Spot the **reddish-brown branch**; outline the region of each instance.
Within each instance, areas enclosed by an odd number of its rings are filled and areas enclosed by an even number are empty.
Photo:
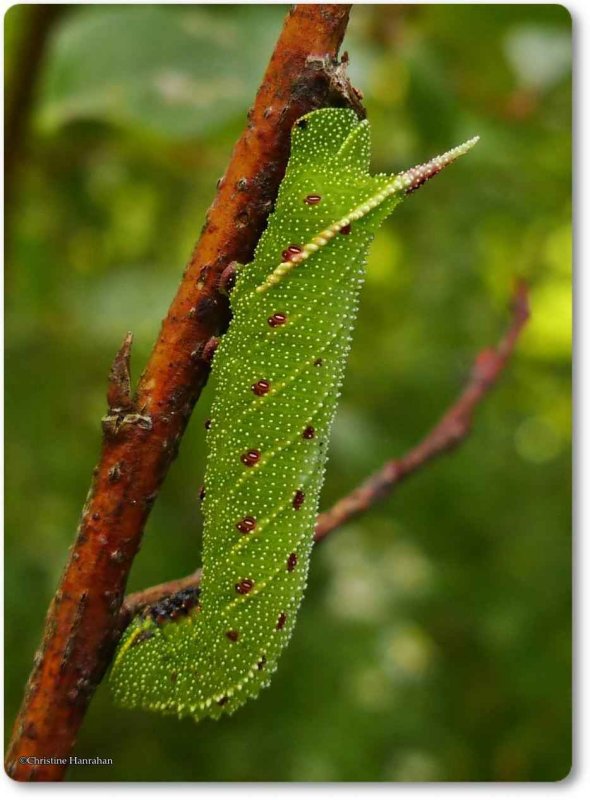
[[[457,447],[468,435],[471,429],[474,412],[499,379],[515,347],[521,332],[529,317],[528,293],[525,284],[519,284],[514,294],[511,323],[506,333],[497,346],[480,351],[473,364],[467,384],[457,399],[420,443],[401,458],[386,462],[383,467],[350,493],[318,516],[315,531],[315,541],[319,542],[354,517],[368,510],[377,502],[390,494],[395,487],[407,477],[415,473],[433,459]],[[168,582],[131,594],[126,598],[121,610],[121,626],[126,625],[133,614],[143,607],[154,603],[182,589],[198,587],[202,571],[198,570],[187,577]]]
[[[223,330],[229,319],[227,299],[218,292],[219,275],[231,260],[247,262],[251,257],[287,165],[290,127],[301,114],[325,105],[349,105],[363,112],[336,58],[347,24],[350,5],[297,5],[287,17],[243,133],[236,146],[196,246],[133,399],[129,397],[129,363],[130,337],[126,338],[112,370],[108,395],[110,410],[103,421],[104,443],[70,557],[46,618],[43,639],[35,659],[6,759],[7,773],[17,780],[45,781],[62,779],[65,766],[20,764],[20,757],[65,758],[69,755],[93,693],[108,664],[118,635],[119,612],[130,567],[137,551],[149,512],[176,452],[193,407],[207,379],[209,367],[201,352],[208,339]]]

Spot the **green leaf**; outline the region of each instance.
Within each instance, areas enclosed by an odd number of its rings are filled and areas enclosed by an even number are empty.
[[[71,121],[89,119],[176,139],[200,136],[211,131],[245,109],[258,84],[284,14],[284,7],[276,7],[269,24],[268,9],[257,6],[232,7],[230,16],[224,8],[140,6],[90,7],[68,16],[60,27],[49,51],[38,111],[38,123],[45,132],[53,132]]]

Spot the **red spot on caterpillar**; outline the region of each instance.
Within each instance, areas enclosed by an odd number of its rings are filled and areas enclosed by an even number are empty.
[[[314,194],[310,194],[304,199],[304,203],[308,205],[316,205],[320,203],[322,199],[320,195]]]
[[[340,233],[343,235],[346,235],[350,234],[351,230],[351,225],[349,224],[347,224],[340,229]]]
[[[251,467],[258,463],[260,459],[261,455],[260,451],[255,449],[249,450],[241,456],[241,460],[244,465]]]
[[[251,388],[255,395],[259,396],[263,396],[267,394],[270,390],[270,385],[271,385],[269,381],[263,379],[253,384]]]
[[[231,642],[235,642],[238,641],[239,637],[239,632],[236,630],[228,630],[225,635]]]
[[[271,327],[275,327],[283,325],[287,321],[287,317],[284,313],[278,312],[268,318],[268,323]]]
[[[244,579],[235,585],[235,589],[237,593],[244,595],[248,594],[254,586],[254,581],[251,579]]]
[[[295,510],[299,510],[303,504],[305,497],[305,493],[301,490],[297,490],[294,495],[292,503]]]
[[[256,527],[257,522],[255,518],[251,516],[246,516],[236,524],[236,528],[242,533],[247,534],[253,531]]]
[[[276,630],[281,630],[284,626],[286,622],[287,617],[286,613],[282,612],[279,616],[276,625]]]
[[[209,430],[211,427],[212,422],[211,419],[206,419],[204,423],[204,426],[206,430]]]
[[[304,429],[302,436],[303,438],[309,440],[314,438],[315,436],[315,431],[314,427],[310,426],[309,426]]]
[[[292,572],[297,564],[298,560],[296,553],[291,553],[288,558],[286,564],[288,572]]]
[[[298,255],[302,252],[302,248],[298,245],[291,244],[281,253],[283,261],[287,261],[291,260],[294,255]]]

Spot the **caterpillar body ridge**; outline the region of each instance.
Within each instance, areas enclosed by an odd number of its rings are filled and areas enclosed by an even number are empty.
[[[378,227],[403,198],[476,144],[476,138],[426,163],[394,176],[369,174],[369,124],[347,109],[323,109],[304,116],[293,126],[290,161],[275,206],[250,264],[240,269],[231,296],[233,319],[215,354],[212,369],[215,391],[207,440],[209,450],[204,489],[203,571],[200,593],[189,589],[141,612],[124,631],[109,679],[118,704],[202,719],[232,712],[267,684],[291,635],[305,588],[331,427],[349,348],[368,247]]]

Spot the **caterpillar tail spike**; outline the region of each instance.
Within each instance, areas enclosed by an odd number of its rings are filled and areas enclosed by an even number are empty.
[[[403,196],[411,194],[457,159],[471,150],[480,139],[476,136],[440,155],[390,178],[388,184],[371,196],[366,198],[342,218],[334,221],[322,231],[318,232],[314,238],[303,246],[300,251],[292,254],[287,253],[285,258],[266,278],[256,289],[260,294],[275,285],[295,267],[316,252],[336,234],[371,212],[393,195]]]
[[[214,355],[211,370],[216,389],[207,428],[208,458],[203,492],[203,569],[200,593],[179,593],[137,614],[124,633],[113,662],[110,683],[118,704],[200,719],[233,712],[267,685],[292,632],[305,589],[332,422],[343,378],[369,246],[380,224],[406,196],[473,146],[476,139],[394,177],[369,174],[370,128],[350,110],[333,108],[311,112],[293,126],[290,161],[274,208],[251,263],[237,270],[230,296],[233,318]]]

